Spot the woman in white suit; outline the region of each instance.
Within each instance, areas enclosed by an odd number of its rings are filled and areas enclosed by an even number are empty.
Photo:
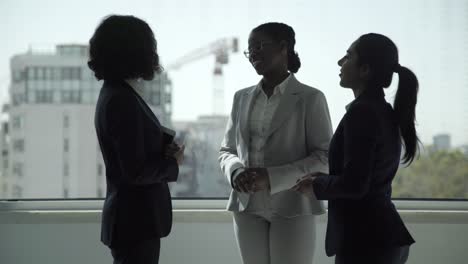
[[[233,189],[230,196],[228,210],[233,211],[235,233],[243,264],[272,264],[281,263],[308,264],[312,263],[315,245],[315,215],[324,213],[323,204],[315,199],[306,197],[291,189],[300,178],[309,172],[328,172],[327,154],[329,144],[332,134],[332,128],[326,99],[321,91],[301,83],[294,76],[300,67],[300,60],[294,49],[295,43],[295,31],[289,26],[282,23],[265,23],[253,29],[248,39],[248,49],[244,53],[256,71],[262,78],[258,84],[241,90],[235,94],[231,114],[220,151],[219,161],[222,169]]]

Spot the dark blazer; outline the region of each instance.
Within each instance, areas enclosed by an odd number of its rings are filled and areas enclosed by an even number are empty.
[[[391,184],[400,164],[401,144],[399,129],[392,106],[385,101],[383,89],[367,90],[350,104],[331,141],[329,151],[329,176],[319,176],[313,183],[313,188],[317,199],[328,200],[328,222],[326,236],[326,252],[328,256],[340,254],[379,249],[412,244],[414,240],[410,235],[391,200],[392,189]]]
[[[176,181],[178,174],[178,167],[176,159],[164,157],[165,144],[161,125],[156,117],[140,96],[124,81],[105,81],[99,95],[95,116],[95,126],[106,169],[107,191],[102,214],[101,242],[112,248],[131,245],[146,239],[166,236],[170,233],[172,222],[172,213],[171,198],[167,182]]]

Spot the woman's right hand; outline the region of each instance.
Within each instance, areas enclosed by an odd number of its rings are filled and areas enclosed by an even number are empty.
[[[253,182],[254,178],[251,171],[247,170],[245,170],[239,174],[235,179],[233,185],[235,190],[239,192],[245,192],[245,193],[249,192],[254,192],[253,187]]]

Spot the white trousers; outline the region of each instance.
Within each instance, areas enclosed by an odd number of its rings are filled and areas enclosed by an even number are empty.
[[[286,218],[270,212],[264,213],[234,212],[234,229],[236,238],[243,264],[312,264],[315,249],[316,225],[315,215],[309,215]]]

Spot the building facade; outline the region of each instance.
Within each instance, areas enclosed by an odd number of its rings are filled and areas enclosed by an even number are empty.
[[[9,91],[9,105],[3,108],[8,120],[3,122],[1,134],[2,162],[0,197],[6,199],[29,198],[88,198],[103,197],[105,193],[105,170],[94,128],[94,111],[102,81],[97,81],[87,65],[89,48],[85,45],[57,45],[55,52],[45,53],[29,52],[12,57],[10,62],[12,75]],[[171,101],[172,85],[166,73],[156,75],[154,81],[144,81],[144,89],[140,93],[164,125],[171,125],[172,105]]]

